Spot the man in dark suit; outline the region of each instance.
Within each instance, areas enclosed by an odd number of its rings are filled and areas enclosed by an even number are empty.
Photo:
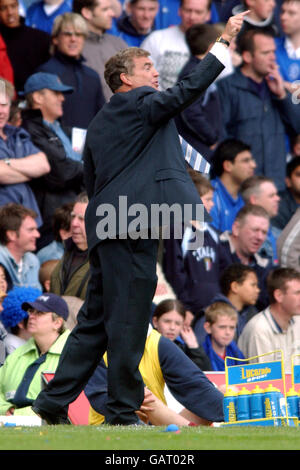
[[[223,34],[221,43],[216,43],[209,54],[191,74],[174,87],[163,92],[158,92],[158,74],[149,58],[149,53],[137,48],[125,49],[114,56],[106,63],[105,78],[114,94],[93,120],[88,130],[85,151],[85,178],[89,201],[85,219],[90,257],[91,275],[85,302],[78,315],[78,324],[72,332],[54,379],[35,401],[32,409],[48,422],[54,424],[65,420],[67,405],[79,395],[106,350],[108,365],[108,400],[105,421],[110,424],[135,424],[139,421],[135,411],[139,410],[144,398],[144,386],[138,367],[144,348],[150,317],[152,299],[156,286],[156,265],[158,240],[148,235],[153,221],[143,220],[137,230],[132,214],[142,208],[149,214],[154,206],[164,203],[170,207],[176,202],[182,209],[184,204],[195,206],[201,203],[197,190],[187,172],[175,124],[172,118],[197,98],[218,75],[224,67],[221,62],[231,39],[238,33],[243,21],[243,14],[229,19]],[[121,197],[126,199],[128,219],[124,217],[124,206],[120,203]],[[214,415],[206,418],[214,422]],[[106,223],[109,228],[105,234]]]

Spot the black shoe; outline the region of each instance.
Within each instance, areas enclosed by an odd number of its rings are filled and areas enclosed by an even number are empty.
[[[61,416],[53,414],[50,413],[40,409],[36,406],[32,406],[32,410],[44,421],[49,425],[57,425],[61,424],[66,425],[70,425],[71,423],[68,417],[66,416]]]
[[[139,418],[138,421],[126,422],[120,422],[122,421],[115,423],[111,423],[106,421],[105,420],[103,424],[107,424],[111,426],[146,426],[148,425]]]

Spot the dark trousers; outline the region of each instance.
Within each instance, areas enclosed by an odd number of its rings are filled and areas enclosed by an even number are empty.
[[[108,358],[108,398],[106,422],[113,424],[129,424],[137,421],[135,410],[139,409],[144,397],[144,386],[138,368],[144,349],[151,312],[151,306],[157,283],[156,268],[158,240],[131,239],[121,240],[104,240],[92,250],[90,258],[90,267],[91,277],[89,282],[85,301],[77,317],[78,323],[69,336],[61,356],[54,378],[39,395],[34,404],[41,409],[57,415],[65,416],[68,404],[75,400],[83,389],[106,350]]]

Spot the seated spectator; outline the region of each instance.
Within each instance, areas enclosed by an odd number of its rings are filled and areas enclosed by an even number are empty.
[[[224,270],[220,279],[221,293],[223,296],[218,299],[227,300],[239,313],[235,339],[239,337],[245,325],[257,312],[257,310],[255,306],[258,299],[260,290],[258,284],[258,278],[255,269],[249,266],[241,264],[232,264]]]
[[[257,358],[251,362],[262,362],[276,361],[281,359],[281,355],[277,350],[282,350],[283,354],[284,368],[285,372],[291,372],[291,355],[300,353],[300,273],[291,268],[276,268],[270,275],[268,279],[268,288],[270,303],[268,307],[253,317],[246,325],[238,341],[238,345],[247,359],[248,358],[268,353],[275,352],[272,354]]]
[[[243,207],[244,202],[240,193],[240,188],[243,181],[253,175],[256,165],[250,150],[250,146],[236,139],[229,139],[220,143],[215,152],[212,159],[211,180],[214,190],[214,206],[211,211],[212,222],[212,226],[221,232],[231,229],[237,213]]]
[[[41,238],[38,243],[39,250],[53,241],[52,222],[54,211],[61,205],[72,201],[83,189],[83,168],[81,155],[73,150],[71,140],[67,130],[61,126],[60,121],[63,115],[63,104],[66,94],[72,93],[72,88],[63,84],[56,75],[42,72],[33,75],[26,81],[24,91],[28,107],[22,113],[22,126],[28,131],[34,144],[45,153],[50,165],[50,171],[47,175],[35,179],[31,186],[37,200],[44,224],[40,227]]]
[[[42,287],[44,293],[45,292],[50,292],[50,290],[51,276],[54,269],[57,265],[59,261],[59,259],[49,259],[41,263],[41,264],[39,272],[39,281]]]
[[[274,218],[278,213],[280,198],[276,187],[272,179],[257,175],[246,179],[242,184],[240,192],[246,204],[253,204],[262,206],[269,214],[270,219]],[[274,227],[271,222],[266,239],[258,253],[265,257],[269,257],[272,261],[274,265],[278,264],[276,241],[280,233],[280,229]]]
[[[63,348],[70,332],[66,330],[64,324],[68,317],[68,307],[64,300],[53,294],[43,294],[37,298],[34,302],[23,302],[22,307],[28,314],[27,330],[32,336],[26,343],[18,348],[7,357],[3,365],[0,369],[0,415],[35,415],[30,406],[41,390],[41,373],[45,371],[50,372],[55,372]]]
[[[38,206],[34,195],[28,183],[33,179],[42,176],[50,171],[50,167],[45,154],[33,144],[28,133],[22,128],[12,126],[7,124],[10,113],[10,106],[14,91],[13,86],[8,82],[3,80],[4,84],[5,94],[3,94],[3,89],[1,86],[0,95],[0,108],[1,112],[0,133],[0,206],[12,202],[23,205],[37,212],[38,220],[38,225],[41,225],[41,218]]]
[[[258,254],[259,250],[266,238],[269,228],[270,219],[268,214],[264,208],[256,205],[250,204],[243,207],[238,213],[232,226],[232,231],[226,231],[220,235],[220,240],[223,248],[222,252],[223,258],[222,262],[224,267],[228,266],[234,263],[241,263],[254,268],[256,272],[259,282],[260,294],[256,306],[259,309],[265,308],[268,304],[268,297],[266,287],[266,279],[270,271],[273,266],[271,260],[263,257]]]
[[[213,149],[221,139],[222,135],[222,119],[221,106],[215,84],[212,84],[198,100],[188,107],[180,114],[176,116],[175,121],[179,134],[209,161],[213,153]],[[191,57],[181,71],[178,77],[179,81],[189,74],[202,59],[214,43],[219,34],[216,28],[212,25],[205,24],[195,25],[188,29],[186,33],[186,40],[191,53]]]
[[[57,208],[54,212],[52,220],[52,233],[54,240],[43,248],[37,252],[37,256],[41,265],[48,260],[57,260],[61,259],[64,253],[64,241],[72,236],[70,232],[71,217],[72,209],[73,211],[74,202],[70,202],[62,205],[62,206]]]
[[[129,47],[140,47],[142,42],[155,28],[155,18],[158,12],[159,6],[158,0],[129,0],[126,5],[126,9],[113,25],[111,32],[125,41]]]
[[[288,163],[286,167],[286,180],[285,178],[286,188],[279,193],[280,199],[278,213],[272,220],[272,224],[279,229],[282,230],[284,229],[300,205],[300,156],[292,158]]]
[[[71,217],[71,223],[70,227],[71,237],[65,240],[65,251],[63,256],[53,271],[51,276],[50,291],[58,295],[68,295],[77,297],[85,300],[87,285],[89,277],[89,263],[87,242],[84,217],[88,202],[88,198],[86,193],[82,193],[76,198]]]
[[[41,286],[38,279],[40,264],[38,259],[33,252],[36,250],[36,239],[40,236],[37,227],[35,212],[21,205],[10,203],[0,208],[0,262],[5,268],[8,274],[10,282],[15,286],[26,286],[34,287],[41,290]]]
[[[4,267],[5,266],[0,265],[0,316],[3,309],[3,302],[7,294],[8,286],[6,271]],[[2,322],[0,320],[0,368],[4,362],[6,355],[5,339],[7,335],[7,332]]]
[[[52,32],[53,56],[45,63],[38,67],[37,72],[42,72],[51,73],[57,75],[64,84],[74,89],[73,94],[67,95],[63,105],[63,115],[61,119],[62,124],[71,127],[76,127],[86,129],[91,121],[102,107],[105,102],[102,90],[100,79],[97,72],[83,64],[83,59],[82,55],[85,39],[88,33],[88,29],[85,21],[82,16],[74,13],[66,13],[59,16],[55,19]]]
[[[210,305],[205,311],[205,317],[204,328],[207,334],[203,343],[203,347],[212,365],[212,370],[219,371],[225,371],[225,357],[228,356],[236,358],[244,359],[244,356],[237,346],[234,340],[238,318],[238,314],[236,310],[224,302],[217,302]],[[240,362],[232,359],[228,359],[227,364],[229,366],[242,364]]]
[[[205,223],[198,233],[204,235],[199,238],[199,246],[192,249],[188,249],[189,242],[195,235],[195,227],[193,224],[186,226],[182,238],[177,239],[172,236],[168,240],[164,239],[163,269],[167,280],[173,288],[177,297],[184,305],[186,310],[186,319],[185,323],[189,325],[196,314],[209,304],[214,295],[219,291],[219,280],[221,272],[222,247],[219,238],[218,234],[210,224]],[[206,210],[210,213],[213,206],[213,188],[209,180],[194,170],[190,170],[190,174]]]
[[[30,301],[34,301],[43,293],[38,289],[27,287],[15,287],[9,291],[3,302],[3,310],[0,316],[2,322],[8,333],[4,341],[6,350],[6,355],[10,354],[17,348],[25,343],[31,336],[27,329],[27,324],[28,316],[27,312],[22,309],[22,305],[25,300]]]
[[[179,346],[192,361],[202,370],[211,370],[211,365],[201,345],[199,345],[196,337],[191,327],[189,326],[184,326],[185,314],[185,308],[178,300],[166,299],[156,306],[152,319],[152,323],[155,329],[163,336],[169,339]]]
[[[77,322],[77,316],[79,311],[83,304],[83,300],[78,298],[74,296],[65,296],[65,295],[61,297],[64,299],[68,306],[69,311],[69,315],[66,324],[66,328],[70,330],[70,331],[76,326]],[[39,275],[39,280],[45,293],[50,292],[50,288],[51,276],[54,269],[57,265],[59,261],[58,259],[49,259],[42,264],[40,268]]]
[[[56,17],[67,12],[72,12],[72,0],[38,0],[33,3],[32,2],[26,12],[25,24],[33,28],[44,31],[50,35],[52,30],[54,21]]]
[[[220,293],[216,294],[212,299],[211,304],[218,302],[226,302],[238,312],[238,320],[236,328],[235,340],[237,340],[241,333],[245,325],[258,311],[255,306],[259,295],[260,290],[258,286],[258,280],[256,272],[254,268],[239,263],[235,263],[225,268],[220,278]],[[199,344],[202,344],[205,338],[206,334],[204,327],[205,318],[203,310],[202,312],[195,316],[192,326]]]
[[[28,77],[34,72],[37,67],[48,60],[50,56],[50,47],[51,39],[50,35],[44,32],[25,25],[24,20],[20,14],[18,0],[0,0],[0,32],[6,45],[7,53],[13,69],[15,87],[18,94],[23,91],[24,84]]]
[[[281,5],[280,18],[280,25],[283,33],[280,38],[276,38],[276,60],[280,68],[280,72],[285,82],[286,88],[292,93],[296,90],[292,85],[292,83],[300,79],[300,57],[299,52],[300,16],[300,4],[298,0],[283,0]]]
[[[299,206],[295,213],[280,234],[277,240],[277,248],[279,264],[282,267],[288,267],[293,268],[298,271],[300,271],[300,208]]]
[[[223,411],[223,395],[207,378],[204,374],[173,342],[161,335],[153,329],[147,336],[144,354],[139,365],[139,369],[146,387],[159,399],[166,405],[165,384],[171,393],[181,405],[180,415],[184,417],[192,415],[192,421],[198,424],[208,424],[212,422],[219,422],[224,420]],[[89,381],[84,391],[91,405],[89,420],[90,424],[103,424],[108,399],[107,390],[107,363],[105,354]]]
[[[111,29],[113,17],[115,16],[113,6],[111,0],[73,0],[73,12],[82,15],[87,24],[88,32],[82,53],[86,61],[86,65],[90,67],[96,71],[100,78],[103,92],[106,102],[110,99],[113,94],[105,80],[104,76],[105,64],[108,60],[111,57],[121,50],[128,47],[127,43],[121,38],[106,32]]]

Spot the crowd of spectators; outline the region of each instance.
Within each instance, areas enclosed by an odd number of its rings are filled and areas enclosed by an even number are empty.
[[[185,367],[194,377],[191,386],[198,381],[197,369],[224,371],[226,356],[246,358],[283,349],[286,370],[290,370],[291,355],[300,353],[300,243],[297,239],[300,229],[300,111],[298,93],[300,73],[300,0],[215,0],[42,0],[36,1],[0,0],[0,375],[0,410],[4,414],[26,414],[39,389],[39,374],[51,364],[54,373],[61,350],[85,297],[89,276],[88,250],[84,220],[88,199],[85,189],[82,157],[86,130],[96,114],[113,95],[104,78],[105,62],[115,53],[127,47],[140,47],[148,51],[159,74],[160,89],[165,90],[185,77],[209,51],[230,15],[249,9],[242,30],[227,50],[227,64],[223,72],[198,100],[176,117],[175,122],[179,134],[209,162],[209,174],[201,174],[187,167],[188,172],[211,219],[200,226],[192,221],[185,226],[181,239],[171,233],[170,239],[162,240],[157,263],[158,285],[149,322],[154,329],[145,346],[145,358],[154,344],[158,352],[157,367],[161,376],[160,388],[148,381],[144,383],[159,401],[159,409],[165,401],[161,386],[166,383],[183,406],[199,416],[205,407],[192,402],[196,397],[187,385],[185,397],[180,387]],[[106,362],[99,359],[99,365],[85,390],[95,413],[90,422],[100,423],[105,410]],[[197,231],[202,234],[200,245],[189,250],[189,243]],[[177,384],[172,383],[168,370],[179,377]],[[28,372],[31,380],[24,389],[23,380]],[[270,356],[262,356],[259,361],[269,360]],[[175,358],[180,362],[175,373]]]

